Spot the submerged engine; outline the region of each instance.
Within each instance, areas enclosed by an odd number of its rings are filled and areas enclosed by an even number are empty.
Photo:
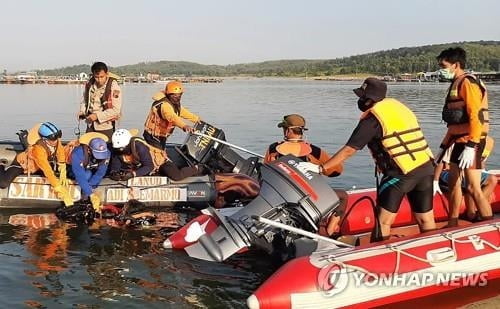
[[[261,189],[259,194],[253,201],[233,215],[226,217],[220,215],[215,211],[211,212],[221,223],[217,229],[209,235],[204,233],[198,238],[198,242],[184,249],[190,256],[211,261],[223,261],[243,248],[254,246],[273,253],[294,240],[298,237],[291,233],[267,224],[259,222],[258,218],[264,218],[311,232],[317,232],[319,223],[322,218],[332,212],[339,204],[339,200],[336,194],[321,175],[298,169],[298,164],[301,160],[292,156],[285,156],[269,164],[262,165],[260,169],[261,176],[260,181]]]

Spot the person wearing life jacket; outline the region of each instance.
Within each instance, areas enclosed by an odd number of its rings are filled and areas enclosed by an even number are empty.
[[[71,152],[70,159],[71,169],[76,181],[80,187],[82,192],[82,200],[87,200],[89,199],[94,209],[98,212],[100,211],[101,199],[95,190],[95,189],[101,182],[107,171],[111,153],[108,149],[107,144],[107,137],[101,133],[93,132],[85,134],[79,138],[79,145],[74,148]]]
[[[283,128],[284,140],[282,141],[271,144],[268,148],[263,161],[266,163],[272,162],[280,157],[291,154],[305,161],[317,164],[322,164],[328,160],[330,156],[326,151],[304,140],[303,135],[305,130],[309,130],[305,126],[306,123],[304,118],[300,115],[297,114],[285,115],[283,119],[277,126]],[[333,177],[340,175],[343,170],[342,163],[341,165],[332,167],[332,168],[324,173],[326,176]]]
[[[318,166],[310,163],[303,163],[304,168],[321,173],[342,163],[367,145],[372,154],[378,171],[383,174],[377,190],[378,225],[372,234],[372,241],[388,239],[390,235],[390,228],[395,219],[402,200],[406,194],[413,212],[422,233],[436,229],[433,213],[433,188],[432,184],[433,174],[433,156],[416,117],[412,111],[402,103],[392,98],[386,98],[387,84],[375,78],[367,78],[360,88],[354,89],[355,94],[359,97],[358,107],[362,112],[361,119],[346,144],[324,164]]]
[[[172,162],[168,158],[165,150],[157,148],[148,144],[144,139],[134,136],[136,132],[123,129],[119,129],[112,135],[112,143],[114,150],[110,167],[110,173],[109,177],[114,180],[121,181],[127,180],[134,177],[152,175],[159,173],[174,180],[180,180],[191,176],[200,175],[204,170],[198,165],[191,167],[184,167],[180,169]]]
[[[466,63],[466,52],[460,47],[445,49],[436,58],[440,67],[440,75],[444,78],[452,81],[445,102],[442,115],[443,119],[447,124],[447,131],[440,145],[440,154],[437,158],[438,164],[443,154],[450,145],[454,144],[450,157],[450,175],[449,179],[450,199],[449,226],[457,226],[460,206],[462,199],[461,181],[464,177],[471,189],[471,195],[483,220],[492,219],[492,208],[482,191],[480,183],[481,175],[481,155],[484,150],[489,129],[488,101],[486,87],[475,76],[464,71]]]
[[[278,128],[282,128],[284,137],[283,141],[273,143],[268,148],[264,157],[264,163],[268,163],[274,161],[279,158],[286,155],[293,155],[305,161],[320,165],[327,162],[331,156],[325,151],[319,147],[307,142],[304,138],[304,131],[308,130],[306,127],[306,121],[301,115],[295,114],[291,114],[283,117],[282,121],[277,124]],[[347,194],[344,190],[334,189],[338,196],[341,202],[335,213],[331,216],[330,220],[323,220],[326,224],[328,221],[337,220],[342,215],[347,201]],[[336,166],[332,166],[329,170],[324,172],[324,175],[331,177],[339,176],[343,170],[343,164]],[[323,234],[331,235],[334,231],[328,229],[325,231],[322,230]]]
[[[193,123],[199,122],[201,120],[199,116],[190,112],[187,108],[181,106],[181,98],[184,91],[182,83],[178,81],[171,81],[166,86],[165,91],[157,93],[153,96],[153,103],[149,113],[145,122],[145,127],[143,135],[144,139],[151,145],[161,149],[165,148],[166,141],[173,132],[176,127],[180,128],[185,132],[190,133],[195,132],[193,128],[185,123],[183,119],[187,120]]]
[[[29,131],[28,138],[28,147],[25,151],[18,154],[9,167],[0,166],[0,188],[7,188],[16,177],[23,174],[32,174],[41,171],[47,179],[55,192],[63,201],[66,206],[74,205],[72,197],[67,189],[66,159],[64,149],[61,142],[62,131],[56,127],[53,123],[45,122],[35,126]],[[59,180],[56,176],[55,171],[59,171]]]
[[[437,192],[442,195],[444,190],[445,196],[449,199],[449,180],[450,176],[449,167],[450,158],[454,147],[453,143],[445,152],[440,163],[436,165],[435,169],[433,185],[434,191],[434,196]],[[481,161],[482,167],[480,183],[482,191],[488,201],[491,201],[491,196],[495,188],[498,180],[496,176],[485,171],[485,164],[487,159],[490,155],[494,147],[494,140],[489,136],[486,137],[485,147],[481,156]],[[466,212],[459,217],[473,222],[477,221],[481,221],[481,218],[471,194],[472,188],[467,182],[465,178],[462,178],[461,187],[463,194],[466,208]]]
[[[99,132],[107,136],[110,141],[116,125],[115,122],[121,117],[122,99],[122,93],[117,81],[118,76],[108,72],[108,68],[104,62],[95,62],[91,68],[92,76],[86,84],[79,112],[78,119],[85,119],[87,124],[86,132]]]

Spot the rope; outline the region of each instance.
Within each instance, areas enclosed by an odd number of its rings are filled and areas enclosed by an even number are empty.
[[[496,251],[500,251],[500,246],[496,246],[490,242],[486,240],[482,239],[478,236],[474,239],[462,240],[453,237],[453,232],[449,233],[446,233],[434,235],[435,236],[440,236],[446,239],[450,240],[454,256],[457,256],[456,243],[465,244],[473,244],[475,243],[487,245]],[[401,262],[401,254],[406,256],[422,262],[427,263],[432,265],[432,261],[415,255],[407,252],[393,245],[388,245],[386,248],[396,253],[396,261],[395,268],[392,275],[398,275]],[[328,255],[330,256],[325,257],[325,260],[332,264],[344,267],[344,268],[356,270],[374,277],[376,279],[378,279],[378,275],[373,273],[362,267],[353,265],[347,264],[341,261],[335,260],[336,256]],[[494,224],[495,227],[500,235],[500,224]],[[406,242],[405,245],[412,243],[410,242]],[[411,242],[419,241],[415,240]]]

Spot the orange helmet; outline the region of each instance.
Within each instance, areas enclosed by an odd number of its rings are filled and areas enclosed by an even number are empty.
[[[171,81],[166,85],[165,94],[179,94],[183,93],[183,86],[181,82],[177,81]]]

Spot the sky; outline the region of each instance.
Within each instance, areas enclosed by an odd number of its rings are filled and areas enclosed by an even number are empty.
[[[38,69],[47,69],[103,61],[112,66],[159,60],[184,61],[221,65],[283,59],[329,59],[395,48],[463,41],[500,40],[500,0],[417,0],[360,0],[352,1],[318,0],[248,1],[228,0],[196,1],[144,0],[140,1],[88,0],[84,1],[58,0],[31,0],[15,1],[2,1],[0,12],[0,70],[14,71]]]

